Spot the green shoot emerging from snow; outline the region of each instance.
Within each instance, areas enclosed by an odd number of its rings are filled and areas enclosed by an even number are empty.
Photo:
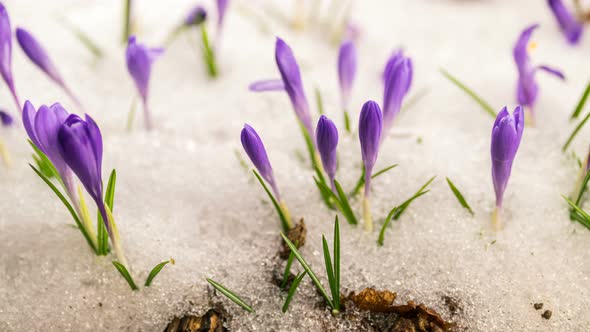
[[[405,201],[401,204],[393,208],[388,214],[384,222],[379,235],[377,242],[379,246],[383,246],[384,240],[385,232],[391,220],[398,220],[404,212],[414,200],[429,192],[429,190],[425,190],[428,185],[436,178],[433,177],[427,181],[414,195]]]
[[[292,226],[290,219],[285,211],[277,201],[266,185],[261,177],[257,171],[253,170],[254,173],[260,184],[261,184],[271,200],[272,203],[276,210],[282,225],[283,231],[287,232]]]
[[[463,207],[468,210],[471,215],[474,215],[474,213],[462,194],[447,176],[446,180],[449,186],[453,193],[454,194],[461,205]]]
[[[572,209],[570,214],[570,218],[577,221],[584,226],[590,230],[590,215],[589,215],[584,211],[576,204],[566,197],[562,195],[562,196],[566,201],[570,207]]]
[[[590,83],[588,83],[584,92],[576,106],[576,107],[570,118],[573,119],[577,118],[581,112],[584,107],[589,95],[590,95]]]
[[[245,310],[253,314],[254,310],[237,295],[222,285],[216,282],[211,279],[207,278],[206,281],[212,285],[213,287],[232,301],[237,304]]]
[[[297,249],[295,245],[281,232],[281,236],[305,271],[310,277],[318,290],[324,298],[327,304],[332,310],[332,314],[338,314],[340,310],[340,242],[338,217],[336,216],[335,220],[334,231],[333,250],[334,260],[332,261],[326,239],[323,236],[323,246],[326,271],[329,282],[332,299],[328,294],[316,275]],[[284,309],[288,308],[288,302],[286,302],[284,308]],[[295,288],[291,287],[294,294],[296,286]],[[300,274],[298,277],[304,278]],[[290,303],[290,298],[287,299]]]
[[[494,118],[496,118],[497,115],[493,108],[480,96],[478,95],[464,84],[445,70],[440,68],[442,75],[459,88],[467,94],[476,102],[477,102],[484,111]]]

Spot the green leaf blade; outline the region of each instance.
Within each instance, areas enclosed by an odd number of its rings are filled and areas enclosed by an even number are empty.
[[[568,138],[566,142],[562,148],[562,152],[565,152],[576,136],[588,120],[590,117],[590,111],[580,122],[574,129],[573,131]]]
[[[341,211],[344,215],[349,223],[353,225],[359,224],[358,223],[358,221],[354,214],[354,213],[348,201],[348,199],[346,195],[338,182],[339,181],[334,180],[334,184],[338,194]]]
[[[207,72],[210,77],[215,78],[218,74],[217,68],[216,64],[214,51],[209,41],[208,32],[207,34],[206,24],[201,24],[201,34],[203,46],[203,57],[207,68]]]
[[[127,282],[132,290],[136,291],[138,288],[132,278],[129,272],[125,266],[117,261],[112,261],[112,263],[122,276]]]
[[[252,308],[237,295],[222,285],[216,282],[209,278],[207,278],[206,281],[211,284],[214,288],[220,292],[233,302],[237,304],[245,310],[251,313],[255,312]]]
[[[334,305],[336,310],[340,310],[340,234],[338,217],[337,214],[335,218],[334,231],[334,240],[333,238],[334,244],[333,250],[334,258],[334,277],[335,287],[334,287],[336,291],[333,295],[333,299]]]
[[[291,250],[294,253],[295,257],[310,277],[330,307],[334,309],[334,306],[326,291],[317,277],[309,265],[302,256],[294,245],[283,232],[280,235]]]
[[[335,297],[334,296],[336,293],[335,285],[336,287],[335,280],[334,272],[333,268],[327,241],[323,235],[322,236],[322,242],[323,250],[325,265],[326,272],[332,296],[332,301]]]
[[[286,299],[284,304],[282,308],[282,312],[285,313],[288,311],[288,308],[300,283],[307,273],[308,272],[304,271],[299,274],[296,277],[291,285]]]
[[[474,215],[474,213],[462,194],[458,189],[448,177],[446,177],[446,180],[451,190],[463,208],[467,209],[471,215]]]
[[[264,182],[262,178],[256,170],[253,170],[254,174],[266,192],[269,197],[279,216],[283,230],[283,231],[288,232],[291,227],[290,227],[289,223],[286,218],[279,204]]]
[[[481,97],[461,82],[455,77],[445,70],[441,68],[440,71],[442,75],[472,98],[476,103],[478,103],[483,110],[495,119],[497,114],[491,106]]]
[[[169,260],[160,263],[153,268],[146,279],[144,286],[148,288],[151,284],[153,280],[170,261],[171,260]]]
[[[570,119],[574,119],[577,118],[583,109],[590,93],[590,81],[587,85],[585,90],[577,104],[570,118]]]

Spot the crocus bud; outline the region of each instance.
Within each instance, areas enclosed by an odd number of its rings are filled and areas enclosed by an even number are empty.
[[[551,74],[563,80],[565,79],[564,75],[559,71],[544,65],[540,66],[533,66],[529,57],[528,52],[529,41],[535,29],[539,28],[539,24],[533,24],[525,29],[520,35],[515,45],[513,52],[514,59],[518,70],[517,93],[517,102],[524,107],[528,107],[532,115],[533,108],[538,94],[538,85],[535,79],[536,70],[542,70]]]
[[[510,175],[513,162],[520,143],[524,127],[524,114],[521,107],[517,106],[511,115],[507,110],[505,106],[499,114],[498,114],[493,126],[491,140],[492,177],[493,181],[496,198],[496,205],[499,210],[502,206],[503,197]]]
[[[206,20],[207,16],[207,12],[206,11],[201,5],[198,5],[193,8],[190,11],[186,17],[184,21],[184,25],[189,26],[198,25],[202,23]]]
[[[96,202],[105,223],[108,219],[104,206],[104,202],[102,198],[102,157],[103,149],[101,132],[97,125],[91,117],[86,115],[84,120],[75,114],[70,114],[60,128],[57,137],[57,147],[63,159],[76,175],[94,201]]]
[[[355,44],[351,41],[346,41],[340,47],[338,57],[338,74],[341,93],[341,98],[342,108],[346,111],[349,105],[349,101],[352,88],[356,74],[357,64],[357,57]]]
[[[272,168],[263,143],[256,131],[249,124],[245,124],[241,132],[241,140],[243,148],[260,174],[271,186],[276,198],[280,201],[280,195],[274,177]]]
[[[18,109],[21,110],[21,105],[17,96],[12,71],[12,31],[9,17],[6,9],[2,3],[0,3],[0,74],[7,85],[10,91]]]
[[[334,191],[334,181],[337,165],[336,150],[338,142],[338,132],[336,127],[333,122],[324,115],[322,115],[319,120],[316,129],[316,137],[317,145],[324,169],[328,175],[333,189]]]
[[[227,9],[229,2],[229,0],[216,0],[217,14],[217,22],[218,28],[220,31],[223,24],[224,20]]]
[[[567,9],[561,0],[548,0],[548,3],[564,35],[569,43],[573,45],[578,43],[583,31],[583,27],[582,23],[578,21],[574,15]]]
[[[311,138],[315,142],[312,122],[308,104],[301,79],[299,67],[291,49],[282,39],[277,38],[275,46],[275,58],[279,70],[287,93],[291,101],[294,111]]]
[[[58,132],[68,116],[68,113],[58,102],[50,106],[41,105],[37,111],[30,101],[27,100],[24,105],[22,116],[23,125],[28,136],[35,146],[45,154],[55,167],[66,186],[69,195],[74,196],[74,189],[71,171],[60,152],[58,142]]]
[[[164,51],[162,48],[149,48],[142,44],[136,43],[136,36],[130,36],[128,42],[126,53],[126,61],[128,70],[134,81],[137,89],[142,100],[144,107],[146,126],[149,130],[151,127],[151,121],[148,106],[148,97],[149,83],[152,65],[156,58],[161,55]]]
[[[49,78],[57,84],[78,104],[80,104],[78,100],[71,92],[66,85],[64,80],[46,51],[41,45],[29,32],[20,27],[16,29],[16,38],[21,48],[30,60],[38,67],[49,76]]]
[[[14,121],[11,115],[5,111],[1,110],[0,111],[0,124],[5,127],[8,127],[12,125]]]
[[[359,137],[361,148],[362,157],[365,169],[365,196],[368,196],[370,191],[370,182],[373,168],[377,159],[380,142],[382,131],[382,116],[380,107],[375,101],[367,101],[362,108],[359,119]]]
[[[383,129],[384,135],[387,133],[392,125],[395,118],[400,111],[403,100],[411,85],[413,74],[413,67],[411,59],[404,56],[402,50],[398,50],[390,57],[386,64],[383,75],[384,81],[383,114]]]

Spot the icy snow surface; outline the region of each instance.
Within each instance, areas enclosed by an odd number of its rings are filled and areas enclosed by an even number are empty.
[[[270,282],[277,260],[279,222],[263,191],[236,158],[236,150],[243,156],[238,135],[245,121],[256,128],[266,144],[280,188],[293,216],[306,218],[309,239],[302,252],[326,286],[320,237],[323,232],[331,240],[334,215],[321,204],[308,164],[300,162],[295,151],[305,149],[288,98],[282,93],[254,94],[245,89],[252,80],[279,77],[274,61],[274,37],[280,35],[291,45],[301,65],[304,83],[314,112],[313,89],[318,86],[323,93],[328,115],[342,128],[336,72],[336,48],[315,29],[295,32],[263,10],[267,32],[247,13],[267,3],[287,15],[293,4],[280,1],[233,1],[228,14],[221,49],[221,78],[208,81],[196,46],[186,35],[178,39],[154,65],[150,99],[157,130],[146,134],[139,111],[133,133],[124,129],[134,89],[124,64],[124,49],[120,44],[121,1],[68,1],[4,0],[14,25],[26,27],[42,41],[70,84],[101,127],[105,141],[104,174],[116,167],[118,178],[115,212],[133,274],[140,283],[154,264],[172,257],[177,264],[166,266],[150,288],[132,292],[110,263],[112,257],[94,257],[63,206],[27,165],[32,157],[21,126],[0,132],[12,154],[14,167],[0,170],[0,331],[161,331],[173,316],[189,312],[201,314],[208,309],[209,295],[204,277],[211,277],[241,295],[257,312],[249,315],[227,299],[215,296],[230,311],[229,327],[235,331],[317,331],[347,327],[347,322],[317,307],[321,300],[306,277],[286,314],[280,312],[285,296]],[[379,74],[390,51],[401,45],[414,60],[416,74],[410,96],[424,90],[429,93],[397,120],[393,134],[383,144],[376,169],[398,162],[398,167],[374,182],[373,215],[382,219],[390,208],[408,197],[433,175],[437,176],[430,193],[417,201],[386,233],[385,247],[376,247],[376,236],[342,222],[342,289],[358,291],[369,286],[397,291],[399,303],[410,300],[427,304],[470,331],[587,331],[590,324],[590,231],[569,221],[567,207],[559,195],[571,193],[578,168],[572,158],[559,150],[573,126],[567,119],[589,78],[590,34],[586,34],[578,48],[567,46],[543,0],[485,1],[356,1],[351,12],[363,31],[359,47],[359,73],[353,95],[353,117],[355,124],[361,104],[370,98],[381,102],[382,90]],[[485,96],[498,109],[504,105],[514,106],[515,69],[511,51],[520,30],[534,21],[542,25],[533,37],[538,46],[533,53],[535,63],[546,63],[563,69],[568,79],[565,84],[541,73],[536,128],[526,128],[505,199],[505,229],[494,235],[489,226],[494,203],[489,154],[491,118],[437,71],[442,66]],[[14,75],[21,99],[31,99],[35,105],[60,101],[72,112],[82,113],[26,57],[15,42],[13,49]],[[138,1],[139,40],[158,46],[194,1]],[[352,187],[359,173],[360,151],[356,140],[341,134],[338,177],[346,188]],[[108,55],[98,63],[58,21],[64,16],[92,36]],[[473,218],[458,204],[444,180],[446,175],[455,182],[475,211]],[[585,128],[571,147],[580,155],[586,155],[590,132]],[[464,309],[453,317],[440,297],[452,296]],[[2,106],[16,113],[5,85],[1,85]],[[532,304],[540,301],[554,314],[546,321]]]

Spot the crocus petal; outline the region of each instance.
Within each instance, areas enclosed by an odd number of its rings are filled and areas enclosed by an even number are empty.
[[[58,133],[58,142],[61,155],[68,165],[77,176],[93,199],[98,202],[102,202],[102,190],[101,167],[102,148],[102,142],[98,148],[96,140],[101,135],[96,133],[99,127],[91,128],[96,125],[88,123],[75,114],[71,114],[67,118],[65,122],[61,127]]]
[[[301,122],[307,130],[309,135],[315,143],[313,137],[314,135],[308,103],[305,95],[298,65],[291,49],[282,39],[277,38],[275,46],[275,59],[288,95],[290,99],[296,114]]]
[[[40,44],[29,32],[24,29],[19,27],[16,30],[17,41],[24,52],[32,62],[50,77],[55,82],[62,87],[64,87],[64,82],[56,67],[49,57],[45,49]]]
[[[334,123],[324,115],[322,115],[319,120],[316,129],[316,136],[317,146],[322,162],[324,169],[332,181],[335,175],[337,166],[336,151],[338,140],[338,132]]]
[[[21,105],[16,94],[16,93],[12,71],[12,31],[9,17],[6,9],[2,3],[0,3],[0,74],[7,85],[8,86],[18,108],[20,110]]]
[[[577,44],[579,41],[583,31],[583,27],[582,23],[578,21],[575,17],[565,6],[561,0],[548,0],[548,3],[564,35],[570,44]]]
[[[219,29],[222,27],[227,9],[229,2],[229,0],[216,0],[217,11],[218,19],[218,25]]]
[[[68,115],[66,110],[58,104],[55,104],[50,107],[43,105],[39,108],[35,117],[34,128],[39,145],[38,147],[46,154],[60,174],[63,174],[67,167],[67,166],[60,153],[58,141],[58,132]]]
[[[103,150],[103,145],[102,136],[99,128],[95,121],[87,114],[85,116],[90,140],[92,141],[92,145],[94,149],[95,158],[96,162],[96,167],[98,171],[98,178],[102,178],[101,174],[101,170]]]
[[[387,63],[384,70],[384,79],[383,116],[383,131],[386,133],[392,125],[395,118],[401,109],[402,102],[410,87],[413,76],[413,67],[411,59],[404,56],[402,51],[398,50],[390,58]]]
[[[12,116],[7,112],[2,110],[0,110],[0,124],[5,127],[8,127],[12,125],[14,121]]]
[[[524,113],[519,105],[511,115],[507,110],[505,106],[497,116],[492,131],[491,149],[492,169],[492,176],[496,198],[496,206],[501,207],[504,193],[510,176],[513,162],[521,140],[524,127]]]
[[[376,161],[378,153],[382,129],[382,116],[380,107],[375,101],[367,101],[362,107],[359,119],[359,138],[361,146],[362,157],[367,173],[370,173]]]
[[[565,75],[559,70],[545,65],[541,65],[537,67],[538,70],[542,70],[563,80],[565,80]]]
[[[523,30],[520,35],[517,41],[513,50],[513,55],[516,63],[519,70],[523,69],[530,70],[529,58],[528,53],[528,44],[533,32],[539,27],[539,24],[532,24]]]
[[[146,103],[148,96],[149,83],[151,72],[151,67],[156,58],[163,53],[163,49],[159,48],[149,48],[142,44],[136,42],[136,37],[130,35],[126,52],[126,61],[128,70],[134,81],[140,95]]]
[[[347,108],[352,88],[356,74],[357,64],[357,57],[355,44],[351,41],[346,41],[340,47],[338,57],[338,74],[341,93],[341,98],[342,106],[345,110]]]
[[[285,91],[285,85],[281,79],[271,79],[267,80],[262,80],[254,82],[249,85],[248,89],[253,92],[278,91]]]
[[[197,5],[190,10],[186,17],[184,21],[184,24],[188,26],[193,25],[198,25],[202,23],[206,20],[207,14],[206,10],[200,5]]]
[[[22,119],[25,130],[31,141],[40,149],[40,145],[36,135],[35,128],[35,121],[36,111],[34,107],[31,102],[27,100],[24,105],[22,115]]]

